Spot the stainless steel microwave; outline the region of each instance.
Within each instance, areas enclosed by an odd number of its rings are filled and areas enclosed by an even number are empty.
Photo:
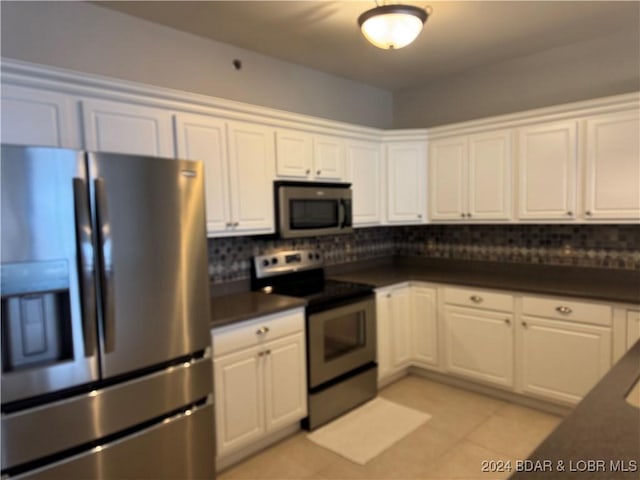
[[[278,232],[281,238],[294,238],[323,235],[349,233],[353,231],[352,220],[352,192],[349,184],[343,183],[322,183],[279,181],[274,182],[276,208],[276,219]]]

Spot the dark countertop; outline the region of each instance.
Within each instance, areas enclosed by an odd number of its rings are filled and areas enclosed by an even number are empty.
[[[640,271],[505,263],[427,259],[418,259],[398,258],[396,262],[347,271],[335,271],[330,277],[339,280],[370,284],[376,287],[382,287],[406,281],[420,281],[533,293],[573,296],[599,300],[627,303],[640,303]]]
[[[547,460],[547,471],[535,471],[529,466],[511,476],[510,480],[522,480],[579,478],[580,480],[601,479],[640,479],[640,410],[626,402],[625,398],[640,376],[640,340],[612,368],[548,437],[538,446],[528,459],[541,465]],[[559,461],[565,468],[564,472],[559,469]],[[602,462],[587,464],[589,460]],[[628,472],[621,471],[619,467],[624,467]]]
[[[294,308],[306,306],[306,301],[302,299],[273,294],[266,294],[258,292],[246,292],[212,298],[210,305],[211,315],[210,328],[214,328]]]

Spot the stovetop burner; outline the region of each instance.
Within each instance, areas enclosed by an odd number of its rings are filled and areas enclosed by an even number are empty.
[[[307,250],[281,252],[274,254],[254,257],[252,264],[252,290],[304,298],[308,303],[308,310],[317,311],[348,301],[369,295],[373,293],[373,288],[369,285],[325,279],[322,258],[318,252]]]

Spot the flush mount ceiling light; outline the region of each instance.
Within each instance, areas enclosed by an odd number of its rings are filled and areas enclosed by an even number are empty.
[[[395,4],[378,6],[361,14],[358,19],[358,23],[365,38],[375,46],[382,49],[398,49],[407,46],[417,38],[430,12],[415,6]]]

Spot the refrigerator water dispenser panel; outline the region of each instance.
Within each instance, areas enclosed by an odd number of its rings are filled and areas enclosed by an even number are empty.
[[[71,319],[68,266],[66,260],[55,261],[6,264],[2,266],[1,280],[2,304],[2,369],[3,373],[72,359]]]

